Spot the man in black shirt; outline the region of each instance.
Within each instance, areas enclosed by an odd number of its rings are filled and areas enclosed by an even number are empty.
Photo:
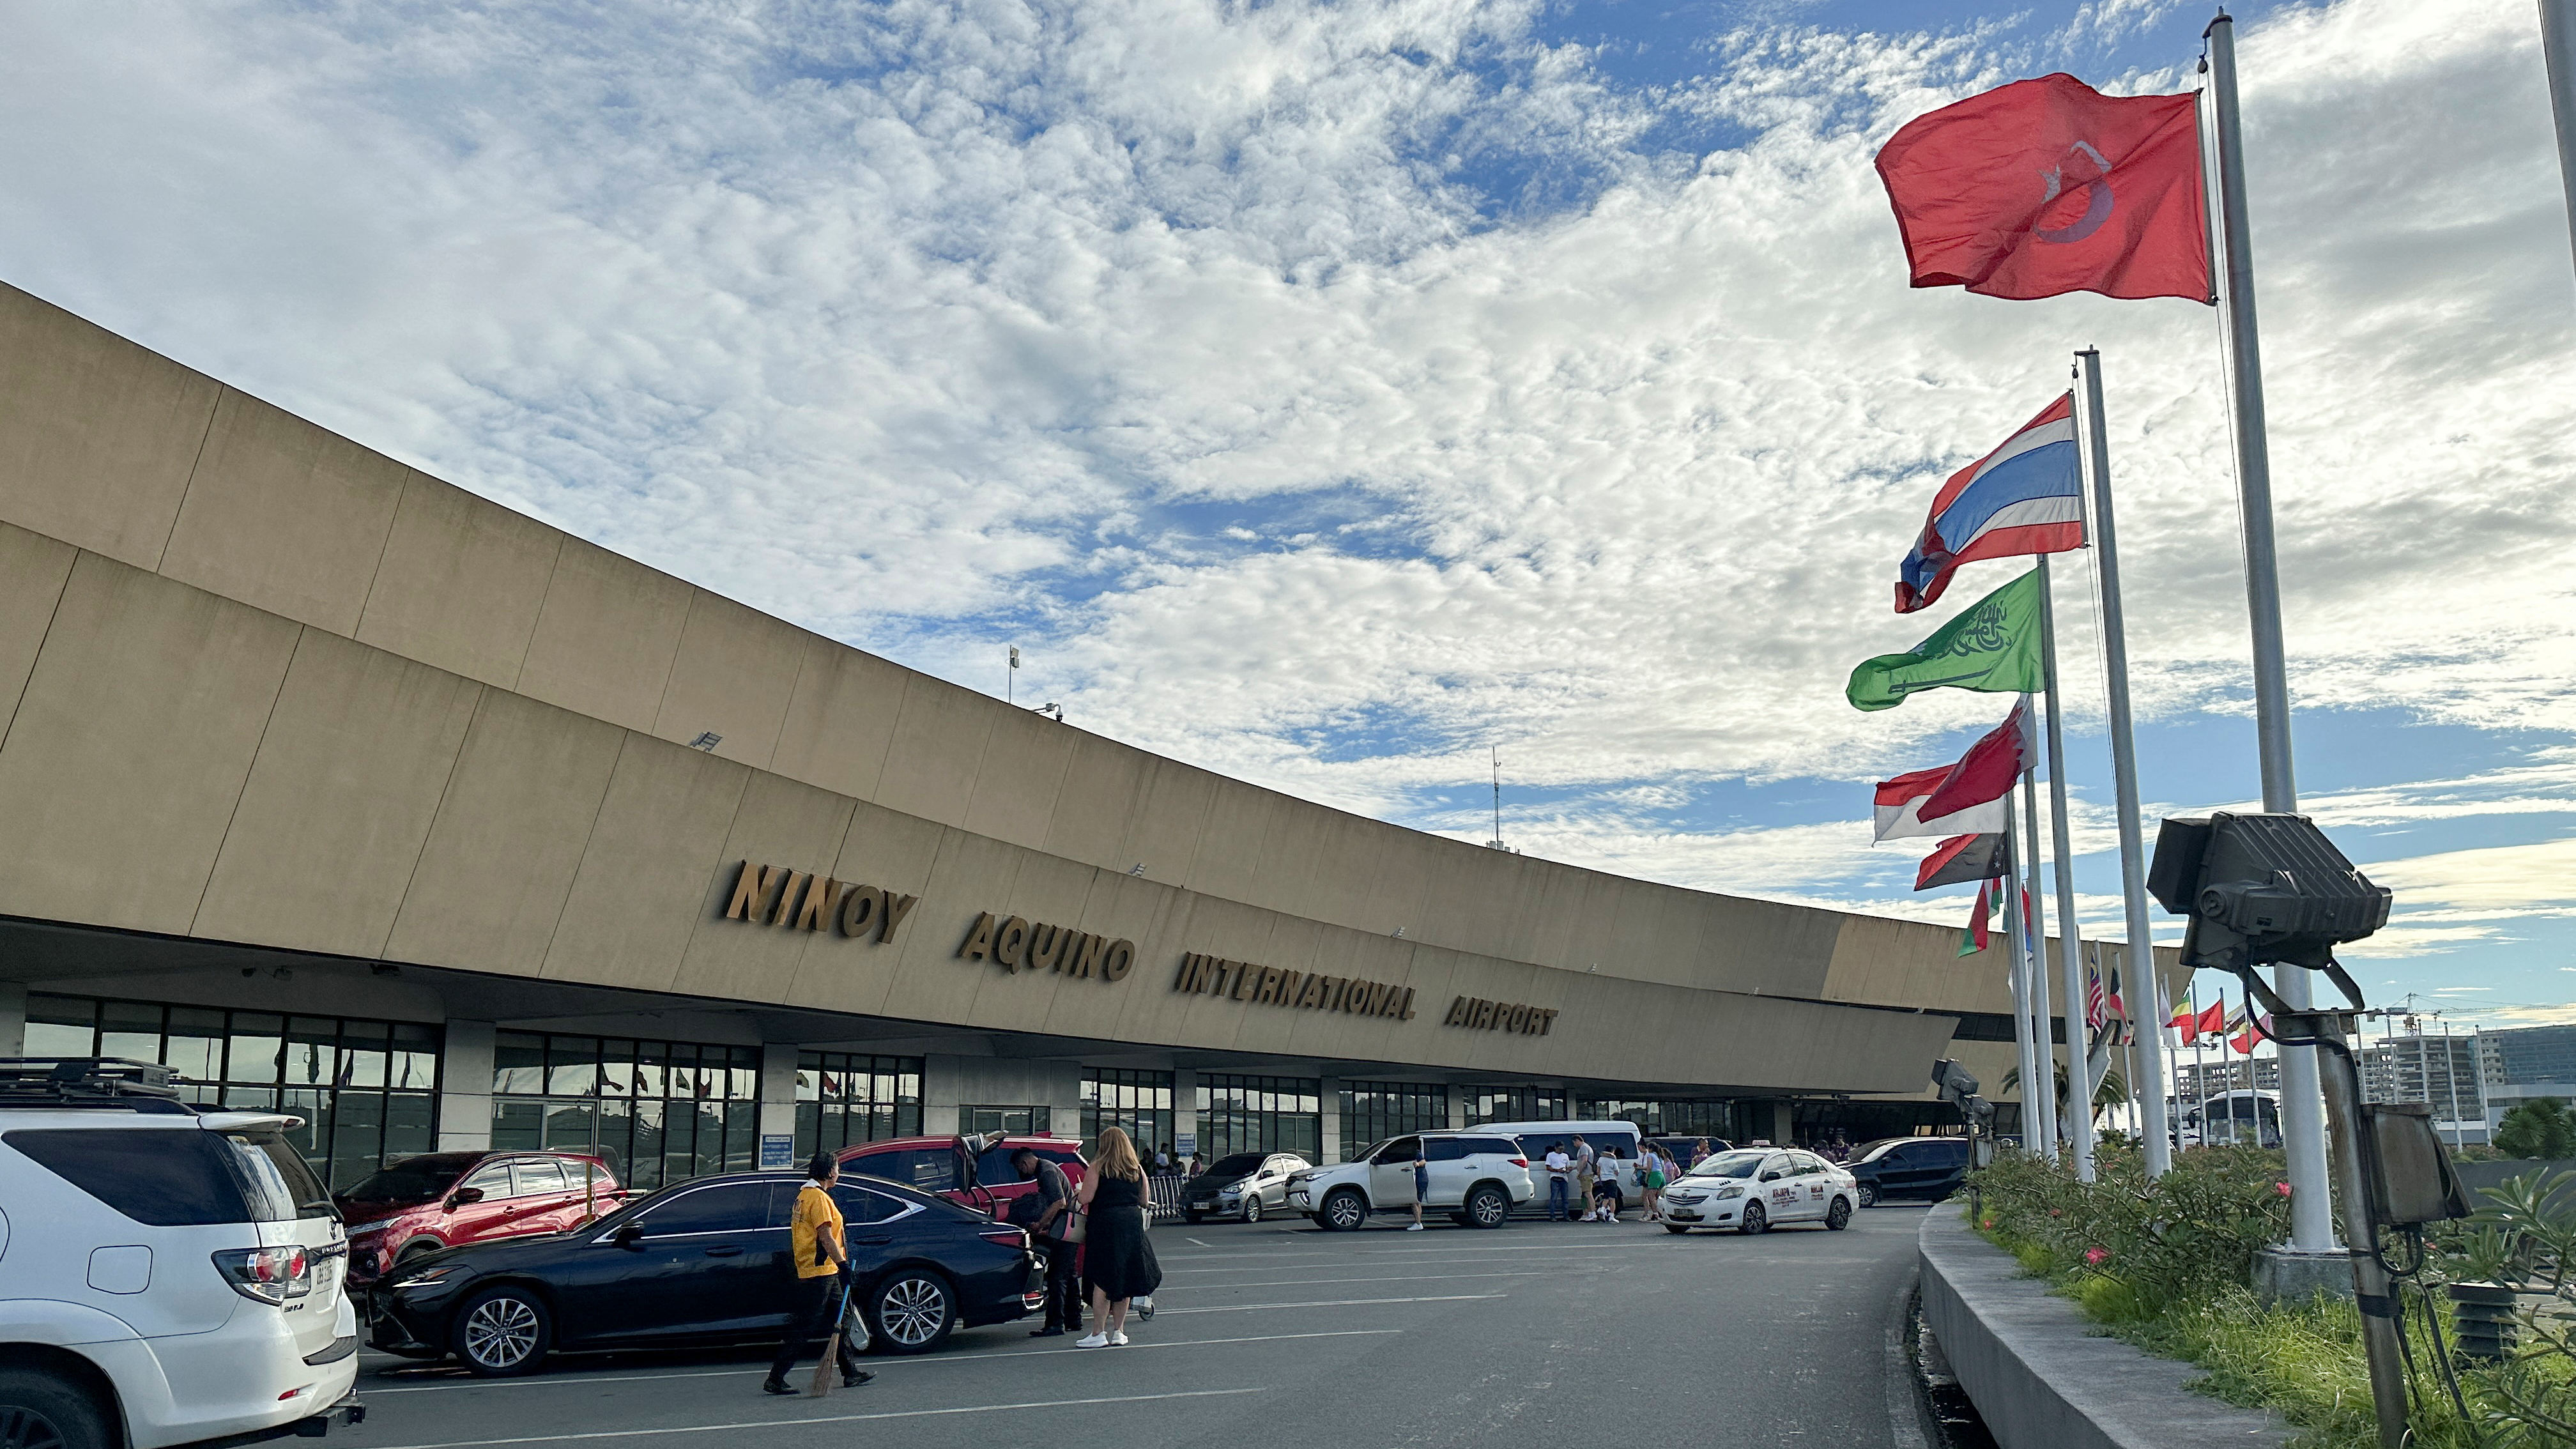
[[[1030,1230],[1046,1257],[1046,1301],[1044,1325],[1031,1336],[1056,1336],[1081,1329],[1080,1289],[1076,1268],[1077,1245],[1065,1243],[1057,1236],[1074,1207],[1073,1189],[1061,1168],[1024,1146],[1012,1155],[1013,1167],[1022,1179],[1036,1181],[1035,1191],[1013,1200],[1011,1220]]]

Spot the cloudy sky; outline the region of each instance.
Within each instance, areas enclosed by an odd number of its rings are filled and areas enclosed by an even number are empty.
[[[1074,724],[1333,804],[1479,841],[1490,836],[1489,751],[1500,751],[1505,838],[1528,852],[1712,889],[1963,920],[1960,892],[1908,895],[1916,847],[1869,845],[1868,782],[1953,757],[2005,702],[1953,692],[1864,716],[1841,700],[1854,661],[1905,646],[2021,565],[1978,564],[1930,615],[1893,616],[1889,583],[1935,485],[2063,389],[2072,348],[2104,350],[2147,796],[2156,815],[2250,801],[2255,784],[2232,473],[2214,314],[2187,301],[2018,303],[1910,289],[1871,154],[1907,118],[1999,82],[2064,69],[2117,92],[2189,89],[2207,8],[2148,0],[2002,6],[1814,0],[948,3],[189,3],[0,6],[0,277],[474,490],[765,609],[970,686],[1003,692],[1005,644],[1023,647],[1022,701],[1061,701]],[[2489,1024],[2576,1017],[2576,633],[2564,557],[2576,539],[2576,288],[2529,0],[2240,6],[2250,177],[2303,800],[2400,900],[2396,924],[2354,954],[2375,997],[2420,993]],[[2088,558],[2059,564],[2084,918],[2116,933],[2119,912]]]

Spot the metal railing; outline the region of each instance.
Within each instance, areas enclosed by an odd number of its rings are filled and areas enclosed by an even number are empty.
[[[1147,1185],[1152,1217],[1157,1220],[1177,1219],[1182,1216],[1181,1191],[1185,1178],[1179,1174],[1169,1175],[1149,1175]]]

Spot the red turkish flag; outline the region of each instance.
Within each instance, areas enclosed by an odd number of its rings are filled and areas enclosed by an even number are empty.
[[[2179,297],[2210,304],[2213,297],[2194,95],[2107,98],[2070,75],[2060,73],[2013,83],[1916,118],[1900,129],[1875,158],[1903,236],[1915,288],[1963,284],[1970,292],[2013,299],[2035,299],[2083,290],[2118,298]]]

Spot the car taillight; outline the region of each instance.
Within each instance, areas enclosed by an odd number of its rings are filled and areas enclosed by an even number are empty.
[[[1515,1157],[1510,1160],[1510,1165],[1525,1169],[1529,1167],[1529,1161],[1524,1157]]]
[[[235,1291],[250,1299],[274,1305],[308,1295],[313,1289],[313,1265],[306,1248],[300,1245],[217,1251],[211,1255],[213,1263]]]
[[[1003,1246],[1024,1250],[1028,1247],[1028,1233],[1017,1227],[997,1227],[979,1230],[978,1235],[988,1241]]]

